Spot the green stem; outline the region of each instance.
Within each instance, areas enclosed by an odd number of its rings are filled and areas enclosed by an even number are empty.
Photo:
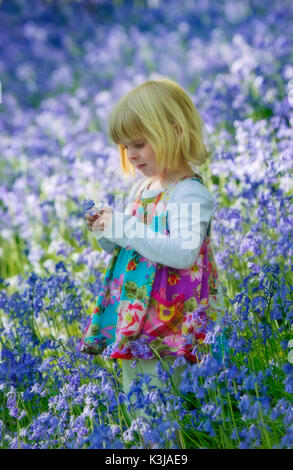
[[[11,361],[9,359],[9,364],[7,373],[5,383],[3,394],[3,402],[2,421],[3,425],[2,434],[2,448],[4,448],[4,439],[6,423],[5,414],[5,408],[6,410],[5,401],[7,385],[7,381],[9,374],[11,365]]]
[[[238,433],[236,424],[232,407],[231,399],[230,394],[228,391],[227,396],[229,407],[230,413],[233,424],[236,434],[238,442],[238,446],[239,448],[240,440],[239,435]],[[228,389],[228,382],[226,378],[226,383]]]
[[[271,449],[272,448],[270,440],[265,424],[264,417],[260,406],[259,408],[259,412],[263,427],[263,432],[266,440],[269,447],[267,448]],[[259,396],[258,387],[256,383],[255,384],[254,388],[256,393],[257,398],[259,398]]]

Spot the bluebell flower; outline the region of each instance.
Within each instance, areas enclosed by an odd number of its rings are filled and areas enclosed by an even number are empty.
[[[84,199],[82,202],[82,206],[84,213],[88,212],[95,204],[95,202],[91,199]]]
[[[233,428],[233,430],[230,436],[230,439],[235,440],[239,439],[238,438],[237,432],[235,428]]]
[[[250,448],[249,438],[247,429],[245,428],[240,431],[239,432],[240,441],[239,445],[239,449],[246,449]]]
[[[126,397],[125,393],[119,392],[118,397],[118,403],[121,404],[125,402],[126,398]]]
[[[271,403],[270,397],[264,395],[260,397],[259,401],[261,405],[262,410],[266,412],[269,412]]]
[[[119,433],[120,435],[121,430],[119,426],[115,425],[111,425],[110,427],[113,437],[116,437]]]
[[[283,382],[285,385],[285,390],[287,393],[291,393],[292,395],[293,391],[293,374],[288,375],[287,377]]]
[[[199,399],[204,399],[208,392],[207,391],[203,386],[197,386],[196,389],[194,385],[193,389],[193,393],[194,391],[196,397]]]
[[[189,380],[183,379],[180,384],[179,386],[179,390],[182,395],[183,393],[183,395],[193,391],[193,385]]]
[[[287,376],[283,382],[285,385],[285,391],[288,393],[293,393],[293,365],[289,364],[291,363],[287,363],[283,365],[283,370],[287,375]]]
[[[183,356],[177,356],[173,364],[174,368],[179,367],[183,365],[187,365],[188,363],[185,357]]]
[[[256,445],[260,445],[261,434],[259,429],[258,428],[255,424],[252,424],[249,429],[247,435],[250,441],[258,441],[254,444]]]
[[[277,405],[273,408],[272,409],[270,414],[270,418],[273,420],[276,420],[281,414],[281,410],[279,406]]]
[[[250,399],[247,394],[246,394],[242,396],[240,400],[239,407],[242,414],[242,415],[246,415],[249,412],[251,405]]]
[[[214,430],[212,425],[212,421],[209,419],[206,420],[201,422],[199,426],[197,428],[198,430],[202,430],[208,433],[212,437],[216,435],[215,431]]]
[[[293,410],[292,403],[288,406],[287,411],[283,419],[283,422],[285,426],[289,426],[292,422],[293,424]]]
[[[124,448],[123,444],[120,440],[115,440],[115,434],[113,437],[113,433],[110,427],[109,427],[104,424],[98,424],[100,425],[95,425],[94,429],[87,439],[88,449],[104,449],[102,448],[110,449],[120,449]]]
[[[293,424],[291,424],[286,430],[285,434],[283,437],[281,441],[281,445],[287,449],[292,449],[293,445]]]
[[[37,274],[34,272],[32,272],[28,278],[26,282],[27,282],[29,285],[34,286],[36,282],[39,278]]]
[[[68,270],[67,270],[63,261],[58,262],[55,266],[55,270],[57,273],[60,269],[61,270],[65,272],[68,272]]]
[[[246,390],[254,390],[255,385],[257,382],[257,376],[253,375],[255,374],[249,374],[245,379],[243,384],[243,388]]]

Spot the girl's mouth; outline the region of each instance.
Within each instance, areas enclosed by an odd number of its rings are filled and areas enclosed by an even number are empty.
[[[139,169],[143,168],[146,164],[141,164],[140,166],[139,164],[137,168]]]

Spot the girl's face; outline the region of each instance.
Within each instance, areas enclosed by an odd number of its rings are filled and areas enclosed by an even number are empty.
[[[122,143],[123,148],[127,149],[127,155],[131,163],[146,176],[151,177],[158,175],[158,172],[156,164],[156,156],[154,151],[150,144],[144,139],[140,139],[130,142],[126,142]]]

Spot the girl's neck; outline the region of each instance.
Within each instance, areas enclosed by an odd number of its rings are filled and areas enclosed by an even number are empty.
[[[147,186],[147,189],[153,188],[166,187],[173,183],[175,181],[184,176],[193,176],[194,172],[190,167],[176,173],[159,175],[158,175],[151,177]]]

